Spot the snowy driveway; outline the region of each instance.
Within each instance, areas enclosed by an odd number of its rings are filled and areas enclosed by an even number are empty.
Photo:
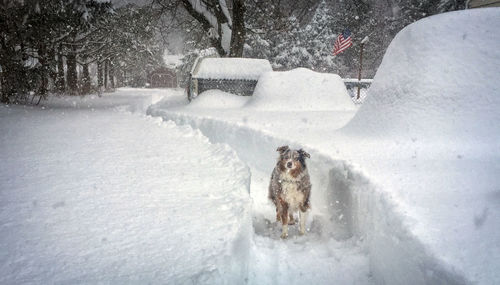
[[[226,145],[211,144],[197,131],[127,111],[142,111],[165,91],[123,90],[100,98],[53,99],[42,107],[0,106],[0,131],[1,135],[0,168],[0,284],[40,283],[150,283],[241,283],[245,276],[249,235],[246,231],[251,228],[249,189],[249,171]]]

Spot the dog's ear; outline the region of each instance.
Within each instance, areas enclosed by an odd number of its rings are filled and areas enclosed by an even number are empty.
[[[282,146],[277,148],[277,151],[281,153],[279,154],[282,154],[289,149],[289,146],[285,145],[287,146]]]
[[[298,151],[301,156],[305,157],[310,158],[310,154],[303,150],[304,149],[299,149]]]

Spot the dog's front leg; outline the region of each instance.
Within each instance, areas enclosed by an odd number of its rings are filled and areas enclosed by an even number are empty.
[[[288,220],[289,216],[288,211],[288,207],[289,207],[287,203],[283,202],[281,205],[281,213],[282,231],[281,238],[285,239],[286,238],[288,237]]]
[[[305,227],[307,216],[307,211],[302,212],[300,209],[299,213],[300,225],[299,233],[300,235],[304,235],[305,233]]]

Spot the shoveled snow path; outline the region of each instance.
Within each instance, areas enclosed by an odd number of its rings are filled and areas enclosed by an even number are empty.
[[[281,230],[280,224],[276,223],[274,210],[267,199],[267,190],[269,174],[260,171],[255,167],[251,167],[252,175],[251,193],[254,204],[252,213],[253,217],[254,234],[252,240],[249,265],[249,284],[368,284],[372,284],[367,255],[362,244],[355,238],[346,239],[345,229],[339,223],[325,220],[325,216],[309,215],[309,219],[306,236],[299,236],[297,226],[291,226],[289,239],[284,240],[280,238]]]
[[[326,192],[328,177],[321,176],[326,172],[328,176],[329,166],[324,165],[317,156],[310,160],[310,170],[313,182],[312,210],[309,216],[307,225],[308,231],[305,236],[298,236],[297,226],[290,227],[290,237],[284,241],[280,237],[280,226],[275,221],[275,213],[271,203],[267,198],[267,192],[270,175],[277,154],[275,150],[278,145],[286,142],[273,136],[267,136],[265,132],[254,132],[246,126],[248,122],[258,118],[258,114],[248,120],[237,120],[244,123],[229,124],[205,114],[202,110],[183,110],[183,106],[187,103],[183,94],[172,92],[172,96],[167,97],[160,103],[150,108],[148,112],[156,116],[160,116],[167,120],[172,120],[181,125],[186,124],[199,129],[213,142],[224,142],[233,147],[243,161],[251,168],[251,195],[253,202],[253,235],[251,241],[250,257],[248,263],[248,284],[372,284],[373,280],[370,271],[368,258],[364,243],[356,238],[348,238],[349,234],[340,221],[334,219],[330,209],[334,201]],[[234,112],[235,116],[247,116],[247,114]],[[279,123],[272,120],[272,124]],[[263,120],[269,119],[268,115]]]
[[[213,145],[197,131],[142,115],[123,112],[136,110],[143,111],[162,91],[121,90],[115,94],[107,94],[102,98],[53,99],[43,107],[0,106],[0,144],[0,284],[37,283],[41,284],[64,283],[184,283],[242,283],[245,277],[249,232],[251,225],[248,194],[249,174],[247,167],[238,160],[233,151],[224,145]]]

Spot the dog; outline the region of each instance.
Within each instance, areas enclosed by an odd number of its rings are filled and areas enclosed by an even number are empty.
[[[276,207],[276,217],[277,221],[282,223],[282,231],[281,238],[288,238],[288,225],[295,225],[294,214],[299,211],[300,230],[299,231],[300,235],[305,234],[305,224],[307,217],[307,212],[310,207],[311,184],[305,160],[311,156],[304,149],[294,150],[290,149],[289,146],[282,146],[277,149],[279,156],[277,163],[272,173],[269,188],[269,199],[273,202]]]

